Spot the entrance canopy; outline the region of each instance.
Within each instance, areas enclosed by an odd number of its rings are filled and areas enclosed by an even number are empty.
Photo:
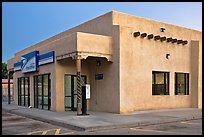
[[[76,59],[76,57],[83,59],[85,59],[89,56],[96,57],[105,57],[107,60],[112,62],[112,37],[110,36],[98,35],[87,33],[77,32],[75,33],[74,33],[65,38],[64,39],[63,46],[61,46],[57,49],[56,53],[56,60],[59,60],[71,57],[74,59]]]

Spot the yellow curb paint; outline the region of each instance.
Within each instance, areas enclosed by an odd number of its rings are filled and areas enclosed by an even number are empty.
[[[46,130],[42,132],[42,135],[46,135],[48,131]]]

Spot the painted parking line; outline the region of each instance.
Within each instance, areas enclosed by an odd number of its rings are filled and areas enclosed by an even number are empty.
[[[183,124],[188,124],[197,125],[201,125],[203,123],[196,123],[184,122],[179,122]]]
[[[58,128],[57,130],[56,128],[55,135],[59,135],[60,134],[60,130],[62,130]]]
[[[31,132],[20,134],[17,135],[34,135],[35,134],[46,135],[51,132],[53,133],[54,130],[54,135],[63,135],[74,134],[74,132],[70,132],[60,133],[61,129],[59,128],[57,128],[55,129],[43,130]]]
[[[139,127],[137,128],[130,128],[130,130],[136,130],[140,131],[153,132],[164,133],[177,134],[186,135],[187,133],[178,132],[164,131],[157,130],[149,129],[143,129]],[[190,135],[189,132],[188,134]]]

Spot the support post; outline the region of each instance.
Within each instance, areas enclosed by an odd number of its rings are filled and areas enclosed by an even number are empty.
[[[10,71],[8,71],[8,104],[10,104]]]
[[[81,59],[76,58],[76,64],[77,78],[77,115],[81,115]]]

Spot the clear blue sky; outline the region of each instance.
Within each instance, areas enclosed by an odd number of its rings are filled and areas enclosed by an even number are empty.
[[[112,10],[114,10],[130,14],[176,25],[194,29],[202,31],[202,2],[58,2],[18,2],[3,2],[2,7],[2,62],[7,62],[7,60],[13,57],[15,53],[25,48],[33,45],[41,41],[59,33],[80,24],[96,17]]]

